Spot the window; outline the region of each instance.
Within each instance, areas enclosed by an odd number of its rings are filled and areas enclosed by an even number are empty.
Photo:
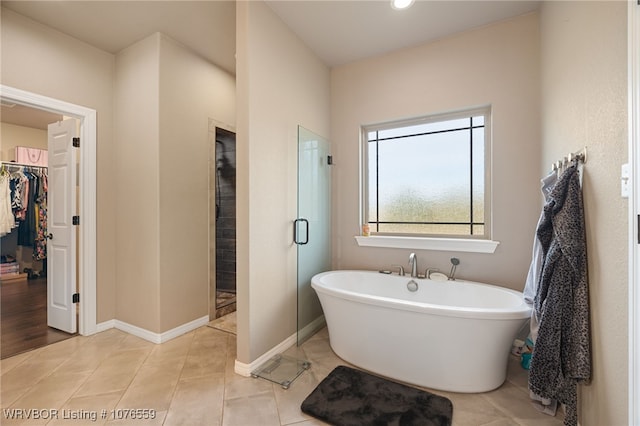
[[[433,237],[490,239],[489,186],[490,108],[477,109],[363,127],[364,153],[363,169],[364,173],[364,223],[368,223],[373,235],[400,235]]]

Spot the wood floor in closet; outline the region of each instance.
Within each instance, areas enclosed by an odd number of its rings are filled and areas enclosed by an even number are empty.
[[[46,310],[47,302],[47,283],[45,278],[8,282],[3,282],[0,286],[0,358],[5,358],[69,338],[73,335],[48,327]]]

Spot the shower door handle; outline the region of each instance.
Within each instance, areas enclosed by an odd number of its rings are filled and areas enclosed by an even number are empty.
[[[299,219],[294,220],[294,243],[300,245],[304,245],[308,243],[309,241],[309,224],[308,220],[303,218],[299,218]],[[303,223],[305,224],[306,232],[305,240],[301,242],[298,238],[298,229],[299,223]]]

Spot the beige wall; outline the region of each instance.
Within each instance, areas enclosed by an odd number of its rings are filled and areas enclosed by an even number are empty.
[[[539,76],[539,38],[538,15],[533,13],[420,46],[334,68],[332,72],[331,125],[335,159],[333,196],[334,214],[334,267],[341,269],[390,269],[392,264],[407,265],[409,250],[358,247],[354,239],[360,229],[359,204],[359,134],[361,125],[419,116],[487,104],[492,105],[492,211],[493,239],[501,242],[494,254],[461,253],[436,251],[416,251],[420,268],[435,267],[448,272],[452,255],[460,258],[458,277],[497,284],[521,290],[530,264],[534,230],[540,213]]]
[[[47,135],[47,131],[43,130],[6,123],[0,123],[0,160],[5,161],[15,161],[15,147],[22,146],[47,150],[48,148]]]
[[[2,8],[1,13],[1,84],[97,110],[97,213],[97,323],[112,319],[115,315],[115,256],[116,252],[115,227],[116,202],[112,179],[115,174],[113,140],[113,87],[115,59],[112,55]]]
[[[210,64],[170,38],[162,35],[160,46],[160,148],[159,155],[160,179],[159,183],[160,239],[160,316],[161,330],[165,331],[206,315],[209,311],[209,163],[209,117],[229,128],[235,128],[235,77]]]
[[[540,172],[547,170],[550,164],[568,153],[587,147],[587,162],[584,169],[583,188],[586,221],[591,312],[593,367],[591,385],[580,387],[580,421],[583,426],[627,425],[628,350],[627,345],[627,240],[627,200],[620,197],[620,167],[627,159],[627,2],[585,2],[545,2],[541,9],[542,95],[542,161]]]
[[[208,118],[235,126],[235,81],[233,77],[195,55],[185,47],[164,35],[156,33],[120,52],[116,58],[116,87],[117,201],[119,206],[117,220],[117,319],[153,332],[161,333],[208,315],[208,255],[209,251],[208,166]]]
[[[115,318],[153,332],[160,332],[159,308],[160,304],[160,282],[159,248],[161,232],[159,214],[159,127],[159,80],[160,68],[159,63],[160,35],[154,34],[118,53],[116,60],[115,91],[115,154],[116,172],[111,178],[116,194],[117,211],[115,232],[117,236],[117,298]]]
[[[296,249],[292,242],[292,222],[296,218],[297,182],[297,126],[301,125],[325,137],[329,136],[330,76],[328,68],[289,30],[263,2],[238,2],[237,7],[237,42],[238,130],[237,134],[238,258],[238,361],[245,363],[251,362],[296,332]]]

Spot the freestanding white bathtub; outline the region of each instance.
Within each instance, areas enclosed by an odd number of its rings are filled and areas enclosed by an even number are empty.
[[[427,388],[466,393],[490,391],[500,386],[505,381],[509,354],[514,338],[531,314],[531,310],[524,301],[521,293],[501,287],[462,280],[450,281],[439,281],[367,271],[329,271],[313,276],[311,285],[318,294],[325,315],[332,349],[342,359],[359,367],[390,378]],[[408,287],[415,287],[412,280],[417,284],[417,291],[410,291]]]

